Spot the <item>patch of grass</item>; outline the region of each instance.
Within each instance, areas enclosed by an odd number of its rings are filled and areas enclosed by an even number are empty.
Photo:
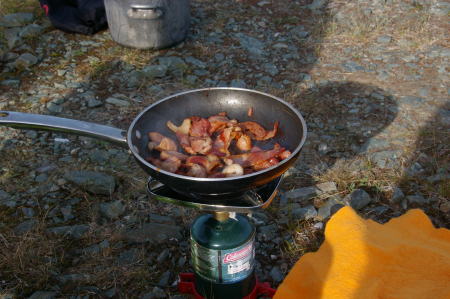
[[[285,256],[292,262],[296,262],[298,258],[307,252],[317,251],[324,239],[323,230],[318,230],[313,228],[314,222],[310,221],[299,221],[295,227],[292,231],[292,239],[285,242],[282,251]]]

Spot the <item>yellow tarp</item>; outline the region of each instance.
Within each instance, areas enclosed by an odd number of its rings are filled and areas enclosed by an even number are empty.
[[[442,228],[438,229],[434,228],[427,216],[420,210],[410,210],[405,214],[384,224],[380,224],[370,220],[365,220],[360,217],[348,206],[338,211],[327,224],[325,231],[325,240],[317,252],[305,254],[299,260],[279,287],[274,297],[278,299],[301,298],[311,299],[318,298],[334,299],[345,298],[364,299],[368,298],[423,299],[428,298],[433,299],[450,298],[450,231]]]

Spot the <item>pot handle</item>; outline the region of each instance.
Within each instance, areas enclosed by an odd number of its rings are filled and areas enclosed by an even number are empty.
[[[144,19],[151,20],[160,18],[163,14],[163,10],[159,7],[155,7],[150,5],[132,4],[127,12],[128,17],[132,18],[133,19]]]
[[[128,147],[126,136],[126,131],[121,129],[89,122],[82,121],[52,116],[26,113],[7,111],[0,111],[0,126],[6,126],[20,129],[41,130],[55,131],[60,132],[91,137],[101,139],[120,145],[124,147]]]

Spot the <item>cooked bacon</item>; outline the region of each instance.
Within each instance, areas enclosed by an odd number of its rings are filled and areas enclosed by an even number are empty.
[[[242,151],[249,151],[252,149],[252,145],[251,138],[247,135],[243,134],[237,139],[236,146]]]
[[[167,159],[163,161],[159,159],[151,158],[150,157],[150,162],[156,166],[160,168],[169,172],[175,173],[181,165],[181,161],[175,157],[172,156]]]
[[[277,156],[282,160],[286,159],[287,158],[291,155],[291,152],[288,150],[286,150],[284,151]]]
[[[257,164],[270,159],[276,157],[285,150],[285,149],[281,147],[277,144],[275,144],[273,150],[252,152],[238,155],[232,155],[228,157],[227,158],[231,159],[234,163],[239,164],[244,167],[252,167]]]
[[[171,157],[174,157],[182,161],[184,161],[189,158],[188,157],[188,156],[179,152],[175,151],[162,151],[160,154],[160,159],[165,160]]]
[[[211,155],[203,156],[192,156],[187,159],[186,162],[187,165],[198,164],[204,167],[209,174],[216,167],[221,165],[221,161],[220,160],[216,155],[210,154]]]
[[[152,141],[159,144],[164,137],[163,135],[157,132],[149,132],[148,135],[151,141]]]
[[[278,128],[279,124],[278,121],[275,122],[272,130],[267,132],[261,125],[255,122],[251,121],[246,121],[248,122],[243,122],[238,124],[242,129],[254,139],[259,141],[266,140],[272,138],[276,135]]]
[[[244,174],[244,170],[242,166],[238,164],[232,164],[227,166],[222,170],[223,175],[224,173],[227,177],[243,175]]]
[[[225,128],[216,138],[214,141],[213,146],[213,153],[217,154],[218,155],[224,155],[222,154],[228,155],[230,154],[228,150],[232,140],[231,135],[233,128]]]
[[[250,117],[254,116],[253,115],[253,107],[249,107],[247,112],[247,116]]]
[[[212,141],[210,137],[189,137],[190,145],[192,149],[195,153],[203,154],[205,155],[209,153],[211,151],[212,147]]]
[[[196,153],[192,148],[190,144],[190,140],[188,135],[186,134],[178,133],[177,131],[176,135],[179,142],[182,148],[189,154],[196,154]]]
[[[178,133],[188,135],[190,131],[191,127],[191,119],[189,118],[187,118],[183,120],[182,124],[178,127],[171,122],[170,120],[166,122],[167,127],[175,133]]]
[[[205,168],[198,164],[193,164],[189,166],[189,171],[188,169],[187,175],[194,177],[205,177],[207,176],[207,172]]]
[[[273,166],[279,163],[279,160],[276,158],[271,158],[268,160],[266,160],[258,162],[254,165],[253,164],[253,169],[256,171],[262,170]]]
[[[230,119],[225,115],[221,115],[220,113],[217,115],[215,115],[208,118],[209,124],[210,122],[210,127],[208,132],[210,135],[225,128],[230,121]]]
[[[151,140],[148,145],[148,148],[151,150],[155,149],[159,151],[175,151],[177,150],[177,146],[175,142],[171,139],[157,132],[151,132],[150,131],[149,136]]]
[[[210,122],[206,119],[197,116],[193,116],[192,118],[191,116],[191,126],[189,131],[189,135],[195,137],[209,137],[209,130],[211,126]]]

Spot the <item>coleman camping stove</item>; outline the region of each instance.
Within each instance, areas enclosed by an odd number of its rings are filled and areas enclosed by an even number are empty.
[[[277,190],[282,178],[281,176],[263,186],[246,192],[237,197],[222,200],[218,199],[208,199],[187,197],[175,192],[166,186],[152,179],[148,183],[148,192],[151,197],[164,202],[186,207],[195,208],[206,213],[197,217],[191,226],[190,232],[191,262],[195,273],[180,273],[178,288],[181,293],[193,294],[196,299],[206,298],[223,299],[252,299],[262,295],[266,297],[272,297],[276,291],[267,284],[258,282],[255,273],[255,238],[256,230],[254,226],[245,215],[259,209],[268,207],[277,194]]]

